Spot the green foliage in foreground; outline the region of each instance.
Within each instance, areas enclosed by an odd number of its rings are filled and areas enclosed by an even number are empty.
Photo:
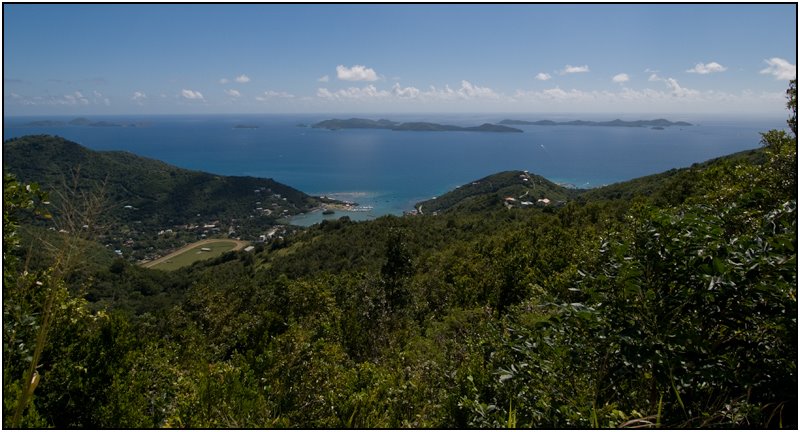
[[[791,134],[774,130],[763,135],[763,149],[752,155],[721,159],[681,173],[664,174],[664,184],[686,186],[673,193],[656,179],[648,179],[554,209],[514,209],[403,218],[387,217],[365,223],[331,221],[266,246],[258,254],[232,253],[170,273],[136,268],[121,260],[93,273],[76,271],[68,259],[39,270],[27,266],[15,231],[44,198],[9,177],[4,182],[4,426],[237,428],[254,427],[352,428],[401,427],[471,428],[708,427],[797,427],[797,191],[796,82],[790,88]],[[162,299],[147,309],[121,293],[134,290],[147,299]],[[102,299],[109,312],[99,311],[82,296],[85,292]]]

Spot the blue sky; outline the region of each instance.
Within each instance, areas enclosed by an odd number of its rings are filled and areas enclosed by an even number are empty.
[[[780,115],[786,111],[784,93],[790,79],[796,77],[796,4],[770,5],[711,4],[621,5],[381,5],[199,5],[63,5],[3,4],[4,115],[172,114],[195,113],[425,113],[430,112],[609,113],[700,113]]]

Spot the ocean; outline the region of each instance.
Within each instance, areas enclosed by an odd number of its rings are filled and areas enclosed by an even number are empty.
[[[67,122],[75,117],[4,117],[3,139],[32,134],[58,135],[95,150],[123,150],[185,168],[220,174],[271,178],[313,195],[324,195],[373,207],[369,212],[347,213],[353,220],[361,220],[411,210],[416,202],[442,194],[458,186],[500,171],[509,170],[527,170],[556,182],[582,188],[595,187],[656,173],[760,146],[760,133],[772,129],[786,129],[785,118],[768,119],[665,117],[672,121],[685,120],[694,125],[656,130],[651,128],[571,126],[517,126],[523,133],[457,132],[427,132],[356,129],[333,131],[306,126],[330,118],[364,117],[373,119],[384,118],[397,121],[424,121],[469,126],[510,118],[525,120],[612,120],[612,117],[538,114],[478,115],[318,115],[214,115],[148,116],[87,116],[90,120],[114,123],[141,123],[136,127],[49,126],[25,126],[35,120],[58,120]],[[323,215],[316,213],[293,218],[293,223],[307,225],[321,221]],[[624,120],[651,119],[629,115]],[[236,125],[258,126],[238,129]],[[331,217],[342,217],[341,211]]]

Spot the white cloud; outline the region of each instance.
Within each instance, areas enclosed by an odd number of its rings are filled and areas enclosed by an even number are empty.
[[[768,65],[768,67],[760,71],[761,74],[770,74],[774,76],[776,80],[791,80],[796,78],[797,71],[796,66],[781,58],[774,57],[765,61]]]
[[[590,70],[588,66],[589,65],[577,66],[566,65],[564,69],[559,73],[563,75],[565,74],[580,73],[582,73],[589,72]]]
[[[626,73],[622,73],[615,75],[611,80],[615,83],[623,83],[628,82],[630,78],[629,77]]]
[[[247,76],[243,74],[233,79],[238,83],[247,83],[251,81],[251,79]]]
[[[221,78],[219,81],[219,83],[224,85],[225,84],[229,83],[229,80],[226,78]]]
[[[748,94],[744,92],[737,94],[715,91],[700,91],[683,88],[673,79],[664,80],[665,89],[648,88],[637,90],[625,87],[617,91],[606,91],[553,88],[539,91],[516,90],[511,102],[526,111],[550,109],[579,110],[587,112],[607,113],[612,110],[620,111],[665,112],[684,112],[690,109],[694,112],[719,112],[721,107],[731,112],[753,112],[754,108],[758,110],[781,107],[781,95],[759,94]]]
[[[431,84],[428,91],[422,93],[422,97],[426,99],[445,100],[450,100],[458,98],[458,93],[450,88],[449,85],[445,85],[444,89],[439,89]]]
[[[682,98],[687,97],[696,96],[699,92],[695,90],[685,88],[680,86],[678,82],[673,78],[666,78],[665,82],[671,91],[671,95]]]
[[[182,89],[181,94],[181,95],[184,99],[191,100],[204,100],[203,94],[198,91],[195,91],[186,89]]]
[[[494,99],[499,98],[499,95],[491,89],[487,87],[482,87],[476,86],[465,80],[462,80],[461,84],[461,88],[458,90],[458,94],[463,98],[467,99],[478,98],[489,98]]]
[[[598,92],[588,92],[576,89],[564,90],[557,86],[556,87],[539,91],[535,91],[517,90],[512,98],[512,102],[535,103],[549,104],[554,103],[588,103],[598,98]]]
[[[378,90],[375,86],[370,84],[364,87],[351,87],[346,89],[342,89],[332,92],[325,88],[318,89],[317,94],[318,97],[326,99],[334,99],[338,100],[345,99],[361,99],[359,100],[378,98],[385,98],[391,96],[391,92],[384,90]]]
[[[605,110],[608,104],[618,103],[623,104],[638,103],[642,104],[655,103],[662,103],[666,104],[700,102],[717,102],[731,99],[735,96],[722,92],[703,92],[683,87],[674,78],[661,79],[657,79],[665,83],[666,90],[657,90],[648,88],[641,90],[635,90],[628,88],[624,88],[617,92],[607,91],[587,91],[575,89],[565,90],[559,87],[536,91],[517,90],[512,100],[518,102],[528,102],[545,103],[549,102],[578,103],[585,106],[593,105]]]
[[[106,97],[100,92],[96,90],[93,91],[94,99],[94,103],[102,103],[103,105],[110,106],[110,99]]]
[[[550,74],[541,72],[534,77],[538,80],[542,81],[546,81],[552,78],[552,77]]]
[[[273,99],[290,99],[295,98],[295,95],[283,91],[279,92],[269,90],[260,95],[261,96],[256,96],[256,100],[261,101],[265,101]]]
[[[572,100],[581,99],[589,99],[593,98],[593,94],[590,92],[584,92],[579,90],[573,89],[569,91],[565,91],[558,87],[554,88],[545,90],[542,92],[544,96],[551,99],[561,100],[568,99]]]
[[[466,80],[461,80],[461,86],[455,90],[446,84],[443,89],[432,86],[426,91],[413,86],[405,87],[396,82],[390,90],[382,90],[371,84],[361,87],[351,87],[333,91],[323,87],[317,89],[317,97],[322,99],[337,100],[415,100],[426,102],[466,100],[500,100],[502,96],[490,88],[475,85]]]
[[[55,102],[56,104],[71,105],[89,105],[89,100],[83,96],[82,92],[76,91],[71,94],[65,94],[61,100],[56,99]]]
[[[321,82],[329,82],[329,76],[327,75],[325,75],[321,77],[316,81]]]
[[[27,106],[58,106],[71,107],[97,105],[102,105],[111,106],[111,101],[100,92],[94,90],[90,96],[78,91],[61,95],[56,95],[34,96],[30,97],[11,92],[4,93],[4,102]]]
[[[399,83],[395,83],[392,89],[393,95],[400,98],[409,99],[417,98],[420,95],[421,91],[414,87],[408,87],[402,88]]]
[[[454,90],[448,84],[442,89],[431,85],[427,91],[412,86],[404,87],[397,83],[393,85],[390,91],[380,89],[371,84],[363,87],[351,87],[334,91],[324,88],[318,88],[316,97],[331,100],[373,100],[378,99],[389,100],[393,99],[398,100],[441,101],[499,99],[503,97],[490,88],[475,85],[466,80],[462,80],[459,88]]]
[[[232,97],[237,98],[241,96],[241,94],[238,90],[232,89],[226,89],[224,90],[226,94]]]
[[[136,91],[130,99],[139,104],[143,103],[147,98],[147,96],[144,92]]]
[[[89,105],[90,101],[79,91],[75,91],[75,92],[58,96],[37,96],[30,98],[23,97],[12,93],[12,98],[17,100],[20,104],[27,105],[61,105],[66,106]]]
[[[663,80],[655,73],[652,73],[647,80],[651,82]]]
[[[694,68],[686,70],[686,72],[693,73],[704,74],[708,74],[716,72],[722,72],[728,69],[717,62],[710,62],[705,64],[701,63],[697,63]]]
[[[362,65],[355,65],[350,68],[348,68],[342,65],[338,65],[336,69],[338,79],[348,81],[375,81],[379,79],[376,73],[372,68],[368,68]]]

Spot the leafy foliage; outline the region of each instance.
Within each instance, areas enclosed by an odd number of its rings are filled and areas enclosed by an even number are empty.
[[[763,148],[594,191],[563,191],[570,201],[560,206],[522,208],[484,205],[507,191],[493,187],[476,194],[462,192],[455,206],[438,216],[386,217],[358,224],[341,218],[271,241],[252,253],[236,252],[169,273],[134,267],[122,260],[99,260],[92,266],[68,269],[50,254],[33,258],[20,247],[20,225],[51,223],[34,212],[47,197],[7,177],[4,183],[4,426],[42,427],[339,428],[382,428],[797,427],[797,298],[796,81],[789,86],[790,130],[763,133]],[[519,172],[497,174],[524,189]]]

